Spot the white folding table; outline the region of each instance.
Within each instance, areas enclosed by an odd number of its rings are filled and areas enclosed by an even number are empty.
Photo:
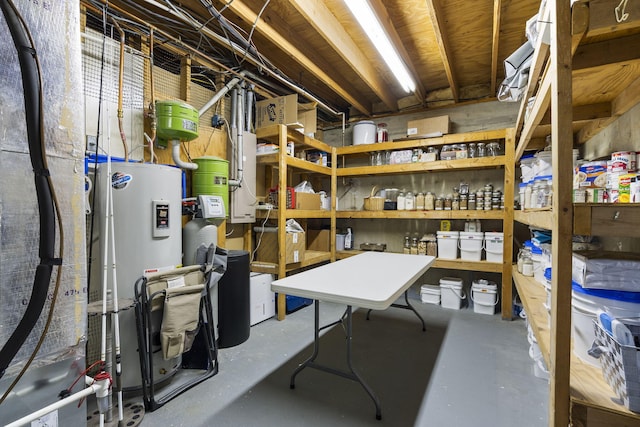
[[[314,368],[359,382],[372,399],[376,407],[376,419],[381,420],[381,408],[379,400],[373,391],[353,368],[351,358],[352,322],[352,310],[354,306],[371,310],[384,310],[390,306],[409,309],[413,311],[421,321],[425,331],[425,321],[409,302],[407,295],[408,288],[429,269],[435,260],[434,256],[414,255],[380,252],[366,252],[293,275],[273,282],[271,287],[274,292],[315,299],[314,349],[312,355],[297,368],[291,376],[290,387],[295,389],[295,376],[306,367]],[[347,348],[347,361],[349,372],[338,370],[315,362],[319,349],[319,332],[324,329],[346,320]],[[323,301],[348,305],[342,318],[330,324],[319,327],[319,301]],[[396,304],[395,301],[404,293],[405,304]]]

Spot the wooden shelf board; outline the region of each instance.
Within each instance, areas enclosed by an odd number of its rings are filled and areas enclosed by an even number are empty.
[[[553,222],[553,216],[552,212],[548,210],[544,211],[530,211],[514,210],[514,220],[521,223],[540,228],[551,230]]]
[[[472,271],[494,272],[501,273],[502,271],[502,263],[495,263],[484,261],[468,261],[459,259],[455,260],[446,260],[437,258],[431,268],[439,268],[459,270]],[[363,252],[359,250],[336,251],[336,259],[341,259],[356,255]]]
[[[327,144],[304,135],[294,128],[290,128],[283,125],[273,125],[257,129],[256,136],[259,139],[265,139],[277,142],[281,128],[286,128],[287,140],[291,140],[295,143],[304,148],[312,148],[331,153],[332,147]]]
[[[452,260],[437,258],[432,266],[434,268],[438,268],[458,270],[502,273],[502,263],[498,263],[483,261],[471,261],[459,259]]]
[[[336,211],[336,218],[342,219],[349,218],[370,218],[393,219],[491,219],[502,220],[504,216],[504,210],[491,210],[487,211],[481,210],[434,211],[401,211],[393,210],[371,211],[358,211],[344,210],[342,211]]]
[[[294,168],[304,171],[312,172],[330,176],[332,173],[332,169],[326,166],[322,166],[305,160],[289,156],[287,156],[286,161],[288,166]],[[269,154],[257,155],[256,160],[258,165],[264,165],[279,166],[279,153],[271,153]]]
[[[327,210],[314,210],[292,209],[287,209],[285,213],[285,218],[331,218],[331,211]],[[272,209],[270,212],[266,210],[256,210],[256,217],[262,219],[266,217],[268,212],[269,218],[276,220],[278,217],[278,209]]]
[[[572,354],[571,363],[571,399],[579,404],[607,411],[640,420],[640,414],[633,413],[624,407],[613,402],[614,393],[604,379],[601,370],[589,364]],[[514,266],[513,276],[520,298],[523,303],[528,320],[546,363],[549,367],[550,349],[550,332],[548,312],[544,306],[547,298],[544,286],[533,278],[521,275]]]
[[[441,160],[430,162],[423,162],[399,164],[376,166],[364,166],[337,168],[336,172],[337,176],[380,175],[387,175],[413,173],[417,173],[431,171],[473,170],[484,169],[491,169],[503,167],[505,163],[505,156],[501,156],[448,160]]]
[[[324,262],[330,261],[331,257],[331,252],[307,250],[305,252],[304,258],[301,262],[288,264],[286,266],[286,270],[287,272],[295,270]],[[256,272],[278,274],[278,264],[258,261],[254,261],[251,265],[251,271]]]
[[[425,147],[468,142],[479,142],[497,139],[504,139],[506,135],[506,129],[499,129],[495,130],[480,131],[463,133],[448,134],[440,137],[416,139],[406,139],[383,143],[355,145],[336,148],[336,155],[347,155],[368,153],[377,151],[396,150]]]

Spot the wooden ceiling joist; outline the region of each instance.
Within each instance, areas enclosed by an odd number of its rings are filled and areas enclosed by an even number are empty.
[[[445,27],[441,21],[442,13],[439,8],[438,3],[433,0],[428,0],[426,1],[431,19],[432,26],[438,43],[442,60],[451,90],[454,102],[459,102],[459,90],[457,81],[454,72],[449,53],[451,50],[449,46],[449,42],[444,30]]]
[[[499,40],[500,28],[501,20],[501,16],[502,0],[494,0],[494,6],[492,34],[492,49],[491,68],[491,72],[490,93],[494,94],[496,93],[497,77],[498,64]]]
[[[372,63],[356,45],[340,23],[323,2],[311,2],[299,0],[290,0],[291,5],[307,20],[322,37],[337,53],[362,79],[380,98],[391,111],[396,111],[398,107],[394,96],[385,82],[372,65]]]
[[[284,50],[288,52],[292,60],[297,62],[334,91],[344,99],[351,103],[354,108],[368,115],[371,111],[371,107],[364,104],[366,103],[357,99],[345,90],[323,70],[278,32],[255,13],[241,1],[237,0],[228,4],[228,7],[243,20],[250,23],[256,23],[256,30],[273,43],[279,46]]]

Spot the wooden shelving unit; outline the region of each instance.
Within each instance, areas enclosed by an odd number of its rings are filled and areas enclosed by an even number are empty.
[[[637,224],[639,220],[635,206],[580,204],[572,204],[572,147],[583,143],[610,124],[640,101],[640,58],[637,47],[640,40],[640,9],[636,6],[627,9],[628,14],[623,21],[617,22],[615,11],[621,2],[613,0],[595,0],[573,3],[557,0],[547,2],[546,22],[550,22],[552,45],[547,46],[538,41],[531,66],[529,83],[515,128],[518,142],[515,152],[516,161],[527,150],[540,147],[540,140],[551,133],[553,157],[553,206],[550,212],[514,212],[514,220],[552,231],[553,270],[550,312],[543,306],[546,296],[544,288],[532,280],[513,272],[513,278],[550,372],[549,426],[640,426],[640,416],[613,402],[613,392],[602,378],[602,372],[572,356],[571,329],[571,287],[565,285],[571,283],[572,233],[619,235],[638,237]],[[525,115],[527,102],[535,94],[534,106]],[[609,114],[597,113],[604,105]]]
[[[570,394],[573,407],[582,406],[578,411],[589,414],[582,422],[593,423],[593,416],[611,426],[637,425],[640,421],[640,414],[634,413],[614,402],[613,393],[603,377],[600,369],[586,363],[572,353],[571,360],[571,371]],[[551,362],[550,358],[551,350],[551,336],[549,324],[549,312],[544,305],[547,298],[545,288],[533,278],[521,275],[514,267],[513,278],[537,342],[548,366]]]
[[[287,143],[293,140],[296,154],[301,151],[314,149],[327,153],[334,165],[336,160],[335,155],[335,148],[304,135],[294,129],[290,129],[283,125],[275,125],[257,130],[258,141],[268,141],[278,146],[278,153],[257,156],[257,165],[264,167],[265,179],[270,182],[275,182],[281,190],[292,185],[293,174],[319,175],[329,178],[331,182],[331,195],[336,193],[336,179],[334,168],[320,165],[287,154]],[[325,252],[306,250],[301,262],[286,264],[285,259],[285,251],[278,251],[279,261],[275,263],[271,263],[256,261],[252,263],[251,268],[253,272],[270,273],[279,278],[285,277],[289,273],[307,267],[335,260],[335,240],[331,238],[330,251]],[[335,236],[335,201],[332,201],[331,210],[274,209],[270,210],[259,210],[255,213],[257,218],[263,220],[268,218],[276,220],[278,229],[278,248],[285,247],[286,230],[285,223],[290,218],[304,220],[313,218],[330,219],[330,235]],[[277,308],[279,320],[285,319],[286,310],[286,295],[278,295]],[[286,206],[286,191],[278,191],[278,207]]]
[[[425,173],[446,173],[452,171],[477,171],[495,169],[503,169],[503,185],[505,202],[513,200],[514,182],[514,150],[515,142],[513,129],[496,129],[496,130],[451,134],[436,138],[408,140],[374,144],[340,147],[335,150],[339,166],[336,170],[336,177],[379,176],[383,177],[402,174]],[[512,281],[511,277],[513,218],[513,208],[511,203],[505,203],[505,210],[398,211],[391,210],[375,211],[356,211],[342,210],[335,213],[335,219],[402,219],[435,220],[460,219],[501,220],[503,225],[504,242],[502,263],[493,263],[484,261],[476,262],[461,260],[449,260],[437,259],[433,267],[438,268],[468,271],[493,272],[502,274],[501,314],[504,319],[512,319]],[[361,166],[358,162],[375,152],[420,148],[450,144],[501,141],[506,150],[504,155],[474,158],[373,166]],[[336,258],[343,258],[358,252],[345,251],[336,254]]]

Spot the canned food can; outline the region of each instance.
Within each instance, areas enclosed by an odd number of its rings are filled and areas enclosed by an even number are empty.
[[[605,195],[607,198],[606,203],[618,203],[618,201],[619,191],[614,189],[607,189]]]
[[[636,153],[632,151],[620,151],[612,153],[611,157],[611,161],[616,162],[623,162],[626,166],[626,171],[632,172],[636,170]]]
[[[631,183],[632,177],[635,181],[636,175],[634,174],[624,174],[619,177],[618,198],[618,203],[630,203],[631,197]]]
[[[586,190],[580,189],[574,189],[573,192],[573,202],[576,203],[585,203],[586,201]]]

